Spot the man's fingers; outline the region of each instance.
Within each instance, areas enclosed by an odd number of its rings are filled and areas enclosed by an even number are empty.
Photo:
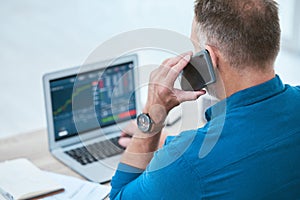
[[[167,59],[162,63],[158,69],[153,71],[153,72],[150,74],[155,76],[154,78],[162,79],[159,77],[163,77],[167,76],[168,72],[169,72],[171,67],[177,63],[179,62],[180,58],[179,56],[176,57]],[[156,75],[158,74],[161,76],[158,76]]]
[[[148,90],[148,94],[147,106],[146,110],[155,105],[160,105],[169,111],[171,109],[179,103],[176,94],[174,96],[174,83],[179,74],[189,61],[193,53],[192,52],[188,52],[175,58],[170,59],[165,61],[159,68],[155,70],[151,73],[150,78]],[[190,95],[183,94],[179,92],[178,94],[180,102],[197,99],[202,93],[197,93],[197,92],[189,94]]]
[[[205,90],[195,91],[185,91],[176,89],[175,92],[175,94],[177,98],[177,100],[181,103],[188,101],[192,101],[196,100],[201,96],[207,93],[206,92]]]
[[[175,65],[172,69],[179,74],[185,67],[187,65],[191,58],[191,55],[187,55],[181,59],[180,62]]]
[[[187,55],[192,55],[192,52],[187,52],[185,53],[184,53],[180,55],[178,55],[178,56],[171,59],[167,59],[169,60],[165,63],[163,64],[170,67],[173,67],[175,65],[183,58]]]
[[[173,71],[173,67],[177,66],[181,61],[183,58],[188,59],[191,55],[192,57],[193,52],[190,51],[182,54],[176,57],[167,59],[162,63],[158,69],[153,71],[151,74],[150,79],[152,80],[156,79],[161,80],[161,78],[166,78],[170,71]],[[176,68],[175,70],[177,70]]]
[[[129,144],[131,140],[131,138],[127,137],[121,137],[118,142],[121,146],[126,148]]]
[[[188,54],[180,60],[176,65],[171,68],[167,76],[168,81],[172,82],[171,83],[175,82],[176,78],[178,77],[180,73],[186,66],[190,60],[191,59],[191,55]]]
[[[123,137],[130,137],[134,134],[132,133],[128,133],[128,131],[124,132],[123,133],[124,129],[123,132],[122,130],[120,136]]]
[[[170,59],[171,59],[173,58],[169,58],[165,60],[164,60],[161,65],[166,65],[168,63]]]

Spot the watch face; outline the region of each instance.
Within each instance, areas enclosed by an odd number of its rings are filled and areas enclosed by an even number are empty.
[[[137,119],[137,124],[139,129],[143,132],[149,132],[151,127],[151,121],[150,117],[146,114],[140,114]]]

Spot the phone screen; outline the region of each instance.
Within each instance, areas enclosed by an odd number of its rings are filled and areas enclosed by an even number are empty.
[[[181,88],[186,91],[197,91],[202,89],[208,85],[215,82],[216,81],[212,63],[209,53],[207,50],[203,50],[192,57],[190,61],[184,69],[182,73],[181,80]]]

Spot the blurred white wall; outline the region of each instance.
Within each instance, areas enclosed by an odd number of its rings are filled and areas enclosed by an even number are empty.
[[[82,64],[92,51],[103,42],[120,33],[140,28],[163,28],[173,30],[183,34],[189,35],[193,11],[193,0],[141,0],[92,0],[88,1],[80,0],[54,0],[50,1],[24,0],[5,1],[0,0],[0,71],[1,75],[0,82],[0,137],[47,127],[46,126],[42,85],[42,77],[44,73]]]
[[[0,92],[0,137],[4,137],[46,127],[42,85],[42,77],[44,73],[82,64],[91,52],[100,44],[113,36],[123,32],[145,27],[169,29],[189,36],[191,23],[193,15],[193,0],[115,0],[92,0],[88,1],[80,0],[55,0],[49,1],[27,0],[20,0],[8,1],[0,0]],[[283,75],[284,80],[293,84],[300,84],[299,78],[297,76],[300,72],[298,64],[300,60],[298,54],[286,47],[287,51],[283,49],[276,64],[278,73]],[[282,10],[283,27],[288,31],[284,31],[286,38],[285,42],[286,46],[292,46],[294,37],[287,38],[296,31],[292,30],[295,15],[291,14],[296,1],[282,1],[285,5]],[[164,59],[158,56],[154,59]]]
[[[284,82],[288,83],[292,85],[300,85],[300,79],[299,75],[300,71],[300,28],[299,24],[300,14],[299,10],[300,8],[300,0],[291,0],[287,1],[283,0],[277,0],[280,6],[279,8],[282,33],[281,51],[277,59],[275,66],[276,72],[280,75]]]

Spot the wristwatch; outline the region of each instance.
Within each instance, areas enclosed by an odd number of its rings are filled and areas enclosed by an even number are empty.
[[[165,125],[161,124],[155,124],[155,123],[147,113],[141,113],[137,118],[137,123],[138,127],[142,132],[147,133],[152,133],[160,131],[163,127]]]

